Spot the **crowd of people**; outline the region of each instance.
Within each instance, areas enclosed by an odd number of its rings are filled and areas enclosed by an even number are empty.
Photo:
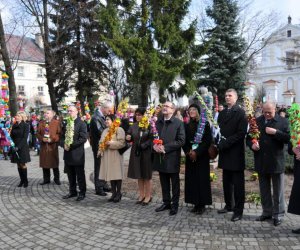
[[[61,198],[66,199],[76,197],[77,202],[83,200],[86,194],[85,163],[84,143],[90,139],[94,160],[94,182],[96,195],[105,196],[111,192],[108,202],[120,202],[122,197],[122,181],[125,177],[123,162],[123,153],[131,144],[131,149],[128,170],[128,178],[136,179],[139,195],[135,203],[146,207],[152,200],[152,171],[158,171],[162,192],[162,204],[154,210],[158,212],[169,210],[169,216],[177,215],[180,193],[180,180],[179,175],[182,150],[185,156],[185,168],[184,199],[186,203],[193,204],[192,213],[203,215],[207,205],[212,205],[212,197],[210,179],[210,147],[216,143],[218,150],[218,167],[222,169],[223,175],[222,179],[225,205],[218,213],[233,212],[231,222],[242,220],[245,201],[245,145],[253,151],[255,162],[255,169],[258,173],[262,205],[262,214],[255,220],[260,221],[272,220],[275,227],[282,223],[286,210],[284,194],[284,155],[285,145],[288,144],[289,153],[294,155],[294,183],[287,212],[300,215],[300,148],[291,146],[288,118],[277,112],[275,103],[269,102],[264,103],[256,120],[260,136],[259,141],[253,141],[248,132],[249,126],[245,111],[237,102],[238,96],[234,89],[228,89],[225,94],[226,105],[219,105],[213,117],[214,122],[206,118],[204,107],[195,100],[183,113],[177,110],[174,104],[168,101],[152,114],[151,123],[146,126],[141,126],[147,110],[143,108],[137,108],[134,113],[134,123],[129,125],[125,121],[126,126],[116,126],[118,118],[112,113],[113,107],[112,102],[106,102],[96,107],[89,125],[80,118],[76,106],[70,105],[67,110],[68,115],[64,122],[57,118],[54,111],[48,109],[36,128],[31,129],[26,122],[26,113],[17,112],[10,134],[13,145],[10,145],[11,161],[17,164],[20,180],[19,187],[28,187],[27,164],[30,160],[28,137],[30,131],[35,131],[36,144],[39,148],[40,166],[43,170],[43,181],[39,184],[44,185],[51,183],[51,168],[53,172],[55,184],[60,185],[58,146],[64,148],[64,169],[69,181],[69,192]],[[2,144],[6,135],[1,134],[1,146],[8,147],[10,140],[6,137],[6,145]],[[292,231],[300,235],[300,228]],[[218,124],[218,131],[214,128]]]

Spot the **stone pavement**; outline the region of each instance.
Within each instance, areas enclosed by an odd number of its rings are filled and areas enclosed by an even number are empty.
[[[89,180],[87,195],[85,201],[77,202],[72,199],[63,201],[61,197],[68,192],[68,185],[66,175],[62,173],[62,185],[58,186],[53,184],[40,186],[42,171],[38,167],[38,157],[31,151],[32,161],[28,166],[29,187],[25,189],[16,187],[19,182],[16,166],[7,161],[0,160],[0,191],[1,195],[0,204],[0,249],[273,249],[300,249],[300,236],[296,236],[291,233],[291,228],[300,227],[300,216],[286,215],[284,223],[278,227],[274,227],[270,222],[256,222],[255,217],[260,214],[260,209],[252,205],[246,204],[244,220],[234,223],[229,221],[231,214],[220,215],[215,211],[223,204],[214,204],[202,216],[191,214],[188,207],[184,204],[180,206],[177,216],[169,217],[168,212],[155,213],[154,210],[159,201],[158,197],[146,207],[136,205],[132,195],[125,195],[120,203],[108,203],[107,198],[94,195],[93,184]],[[86,173],[88,177],[93,170],[93,161],[91,149],[86,148]],[[63,166],[62,157],[61,158],[61,166]],[[128,161],[128,151],[126,157]]]

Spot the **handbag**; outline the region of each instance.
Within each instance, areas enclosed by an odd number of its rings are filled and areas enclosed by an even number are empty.
[[[211,143],[208,149],[209,158],[212,160],[213,160],[217,157],[219,152],[218,153],[218,149],[217,146],[213,143]]]
[[[130,143],[125,141],[125,146],[122,148],[118,149],[118,150],[121,156],[122,155],[131,147],[131,144]]]

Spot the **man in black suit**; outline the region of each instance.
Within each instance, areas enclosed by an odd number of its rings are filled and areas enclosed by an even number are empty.
[[[263,115],[262,115],[256,119],[260,134],[259,142],[253,142],[249,136],[247,138],[247,144],[254,153],[255,165],[255,169],[259,175],[259,182],[263,212],[255,221],[264,221],[273,218],[273,224],[276,226],[280,225],[285,212],[284,185],[284,181],[285,159],[284,152],[286,148],[284,144],[287,144],[290,140],[288,119],[277,114],[276,113],[276,107],[274,103],[270,102],[266,102],[263,106]],[[273,194],[272,196],[271,184],[272,182]]]
[[[107,196],[106,192],[107,192],[111,191],[107,184],[104,180],[100,180],[99,177],[101,161],[101,157],[97,157],[98,150],[100,138],[103,131],[106,127],[105,122],[105,116],[109,114],[110,114],[111,111],[113,107],[112,103],[107,101],[108,102],[103,103],[100,107],[97,107],[93,116],[91,120],[90,127],[90,140],[93,153],[94,161],[94,180],[95,190],[96,194],[102,196]]]
[[[248,124],[244,110],[236,104],[238,97],[237,92],[233,89],[228,89],[225,94],[225,100],[228,106],[222,111],[221,111],[218,117],[218,123],[220,128],[221,138],[218,146],[219,150],[219,162],[218,166],[223,169],[223,187],[225,204],[226,204],[224,208],[218,211],[218,213],[225,213],[233,211],[234,213],[230,221],[237,221],[242,219],[245,199],[245,180],[244,176],[245,162],[245,148],[244,141],[247,131]]]
[[[83,200],[85,198],[86,188],[86,183],[84,167],[85,163],[85,156],[84,145],[88,137],[86,124],[78,116],[78,112],[76,106],[70,106],[68,109],[68,114],[70,119],[72,119],[71,123],[73,122],[75,124],[70,126],[67,122],[63,128],[63,132],[61,144],[64,148],[65,173],[66,171],[68,176],[69,182],[69,194],[63,196],[63,199],[68,199],[77,196],[77,188],[76,182],[78,183],[79,189],[79,194],[76,200],[79,201]],[[69,145],[66,135],[71,131],[73,131],[73,139]]]
[[[175,105],[171,102],[167,102],[163,106],[162,112],[163,116],[162,116],[157,120],[156,125],[159,137],[163,142],[162,144],[154,144],[153,148],[155,152],[153,162],[153,169],[159,172],[160,181],[162,189],[163,203],[161,206],[155,209],[156,212],[160,212],[165,210],[170,209],[169,213],[170,217],[178,213],[178,209],[180,193],[180,183],[179,174],[180,168],[181,148],[185,142],[185,132],[183,122],[177,118],[173,116],[175,109]],[[171,199],[170,190],[172,190],[172,197]],[[172,183],[172,189],[170,188]]]

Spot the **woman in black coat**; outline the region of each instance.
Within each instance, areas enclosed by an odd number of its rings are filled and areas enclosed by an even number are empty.
[[[148,205],[151,201],[152,177],[151,152],[151,136],[149,128],[145,129],[139,128],[139,124],[145,112],[145,109],[139,108],[135,111],[135,118],[136,122],[129,128],[126,138],[127,141],[133,142],[130,157],[128,171],[128,177],[134,179],[138,179],[139,196],[138,200],[136,204]]]
[[[205,210],[205,205],[212,205],[212,200],[210,178],[210,169],[208,149],[211,143],[212,139],[210,126],[209,122],[206,121],[202,136],[201,143],[194,143],[195,134],[197,133],[198,124],[201,117],[200,108],[197,104],[191,104],[188,110],[190,118],[189,124],[185,124],[186,141],[183,149],[186,155],[185,176],[185,202],[190,203],[194,205],[194,208],[190,211],[198,214],[202,214]]]
[[[18,186],[19,187],[23,187],[21,186],[27,187],[28,185],[27,172],[27,168],[26,163],[31,161],[30,158],[28,141],[29,129],[28,125],[26,122],[27,117],[25,112],[19,111],[15,117],[16,121],[16,122],[12,127],[11,133],[11,137],[16,147],[12,147],[12,153],[11,162],[13,163],[17,163],[19,175],[21,180]]]
[[[294,181],[291,192],[288,208],[288,213],[299,215],[300,215],[300,148],[296,147],[292,148],[291,142],[289,145],[289,153],[294,156]],[[291,231],[296,234],[300,234],[300,228],[293,230]]]

